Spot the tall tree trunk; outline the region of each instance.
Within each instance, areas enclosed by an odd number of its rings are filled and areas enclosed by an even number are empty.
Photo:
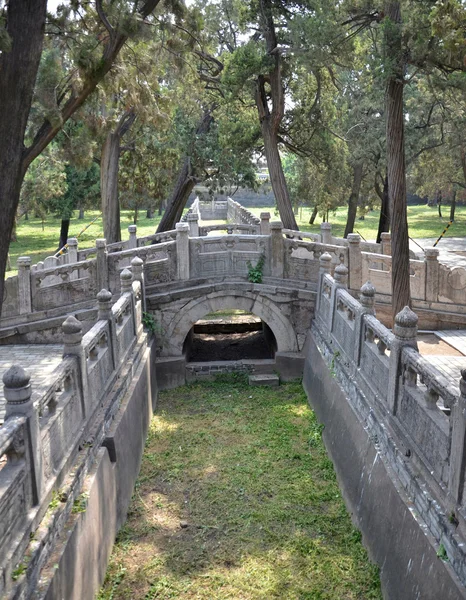
[[[61,219],[60,235],[58,249],[59,250],[65,246],[67,242],[69,229],[70,221],[70,219]]]
[[[381,200],[381,205],[378,230],[376,241],[377,243],[381,243],[381,234],[385,232],[389,232],[390,228],[390,201],[388,191],[388,179],[387,174],[383,180],[383,187],[381,191],[379,187],[376,183],[376,191],[378,195]]]
[[[196,182],[195,178],[191,172],[190,161],[190,157],[185,157],[174,188],[171,196],[168,202],[167,207],[157,228],[157,232],[169,231],[175,228],[175,224],[179,221],[183,210],[194,187]]]
[[[318,208],[316,205],[313,209],[311,216],[309,220],[309,224],[312,225],[313,225],[318,214]]]
[[[149,219],[153,219],[154,217],[154,212],[153,208],[148,208],[146,211],[146,218]]]
[[[196,183],[196,176],[192,169],[190,156],[186,156],[183,160],[183,163],[178,175],[174,189],[168,201],[166,210],[157,228],[157,232],[168,231],[174,229],[176,224],[181,218],[183,210]],[[209,131],[214,120],[212,114],[212,106],[205,110],[201,120],[196,129],[196,136],[197,140],[201,136],[205,136]]]
[[[80,207],[79,210],[78,218],[79,220],[83,220],[85,215],[84,210],[84,208]]]
[[[33,95],[33,91],[42,50],[47,0],[10,0],[6,5],[6,31],[11,40],[11,49],[0,53],[0,225],[0,306],[4,295],[4,280],[8,257],[9,244],[19,202],[21,186],[25,172],[23,161],[24,136]]]
[[[119,204],[118,187],[119,160],[121,151],[121,141],[123,137],[131,127],[137,117],[133,108],[129,108],[122,116],[114,132],[108,134],[102,150],[101,163],[101,194],[102,214],[104,229],[104,236],[108,243],[113,243],[121,241],[120,208]]]
[[[278,137],[280,126],[285,114],[285,101],[284,88],[282,80],[282,61],[278,47],[272,11],[272,4],[270,0],[259,0],[260,22],[261,30],[266,42],[267,52],[273,61],[273,65],[267,78],[262,75],[258,77],[256,82],[255,101],[258,113],[264,143],[264,147],[271,184],[275,197],[283,226],[288,229],[299,230],[293,210],[278,148],[279,139]],[[268,94],[265,89],[266,79],[270,86],[270,93],[272,108],[269,107]]]
[[[405,158],[403,98],[405,59],[402,49],[401,16],[400,2],[396,0],[387,0],[385,4],[385,14],[389,22],[385,30],[386,57],[392,66],[387,83],[385,100],[386,114],[387,162],[388,188],[391,211],[392,250],[392,318],[406,306],[411,306],[409,248],[407,213]]]
[[[284,228],[295,230],[299,229],[296,220],[289,194],[278,147],[278,135],[273,129],[269,121],[264,119],[261,124],[262,136],[263,134],[264,147],[268,168],[271,185],[273,190],[277,205]]]
[[[356,218],[363,172],[363,166],[362,162],[358,162],[353,165],[353,181],[352,188],[348,203],[348,209],[347,220],[344,234],[344,238],[347,238],[348,234],[353,232]]]
[[[120,149],[120,136],[112,131],[107,136],[102,150],[101,163],[101,204],[104,232],[104,236],[108,243],[113,243],[121,241],[120,210],[118,192],[118,176]]]
[[[454,188],[452,194],[450,211],[450,215],[449,219],[450,221],[454,221],[455,217],[456,203],[457,188]]]

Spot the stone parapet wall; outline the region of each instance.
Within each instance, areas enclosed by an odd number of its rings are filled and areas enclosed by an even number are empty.
[[[416,513],[420,535],[427,535],[427,542],[437,550],[441,547],[447,552],[452,579],[466,587],[466,549],[465,444],[466,370],[459,389],[449,382],[418,353],[416,343],[417,316],[407,308],[397,316],[393,333],[386,329],[374,316],[375,289],[370,285],[363,286],[359,303],[347,290],[347,273],[344,266],[335,270],[335,278],[328,274],[328,260],[322,262],[315,320],[312,327],[313,341],[360,424],[372,439],[376,450],[388,472],[393,474],[394,485]],[[336,408],[333,396],[326,396],[322,401],[329,402],[330,406],[321,408],[329,419]],[[314,367],[311,361],[307,366],[311,382]],[[312,382],[307,389],[312,403],[314,391]],[[455,585],[455,594],[446,597],[462,597]],[[406,594],[395,598],[413,597]],[[371,540],[375,548],[378,542]]]
[[[59,576],[54,567],[47,574],[47,567],[59,547],[58,539],[67,540],[66,530],[78,504],[84,512],[88,499],[85,489],[85,480],[102,459],[101,444],[107,445],[112,455],[114,444],[110,439],[113,423],[119,420],[120,404],[137,380],[136,374],[147,357],[147,342],[141,323],[143,297],[141,282],[133,278],[127,269],[121,273],[121,297],[112,305],[112,293],[102,290],[98,295],[98,321],[84,336],[81,325],[74,317],[68,317],[63,325],[64,359],[50,376],[50,383],[40,398],[32,403],[30,377],[18,366],[12,367],[4,376],[6,405],[5,420],[0,432],[0,597],[43,598],[39,590],[46,592],[47,582]],[[132,490],[124,492],[126,500],[116,502],[121,507],[115,523],[120,527]],[[141,415],[136,420],[140,451],[144,442],[144,432],[141,428]],[[150,371],[144,370],[146,397],[150,392]],[[78,592],[62,597],[91,598],[89,592],[82,596]],[[63,571],[60,575],[64,582],[71,575]],[[101,581],[94,580],[94,593]],[[85,583],[74,582],[78,589]],[[117,532],[113,526],[112,537]]]

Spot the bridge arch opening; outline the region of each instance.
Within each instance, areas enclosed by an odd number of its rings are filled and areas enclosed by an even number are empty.
[[[292,323],[289,319],[272,300],[254,291],[241,291],[236,292],[226,291],[217,291],[204,296],[193,299],[181,308],[169,323],[164,333],[165,345],[164,356],[183,356],[187,348],[188,338],[194,325],[208,314],[224,311],[238,310],[253,314],[266,324],[274,338],[274,349],[278,352],[298,352],[298,342],[296,333]]]
[[[248,311],[237,309],[229,309],[209,313],[195,323],[185,338],[183,352],[188,362],[232,361],[273,359],[277,348],[277,342],[274,334],[270,327],[259,317]]]

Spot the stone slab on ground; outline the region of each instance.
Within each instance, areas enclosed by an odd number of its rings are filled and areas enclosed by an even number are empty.
[[[435,335],[466,356],[466,330],[440,330],[438,331],[434,331]],[[466,366],[466,360],[465,362],[465,368]]]
[[[279,377],[274,374],[260,374],[256,375],[249,375],[249,385],[256,386],[278,386],[280,383]]]
[[[19,365],[24,368],[30,376],[30,382],[32,389],[32,397],[40,396],[52,381],[49,377],[53,371],[61,362],[63,353],[63,344],[32,344],[28,345],[22,345],[0,346],[0,380],[1,380],[5,372],[13,365]],[[0,423],[4,423],[5,401],[3,390],[3,382],[0,382]]]

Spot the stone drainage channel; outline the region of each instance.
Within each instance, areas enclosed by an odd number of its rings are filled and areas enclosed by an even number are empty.
[[[185,345],[185,354],[187,359],[186,370],[186,378],[188,382],[196,380],[209,378],[218,374],[236,372],[248,374],[251,385],[279,385],[279,379],[275,372],[275,361],[276,341],[270,329],[260,318],[248,313],[220,316],[210,315],[196,323],[187,338]]]

